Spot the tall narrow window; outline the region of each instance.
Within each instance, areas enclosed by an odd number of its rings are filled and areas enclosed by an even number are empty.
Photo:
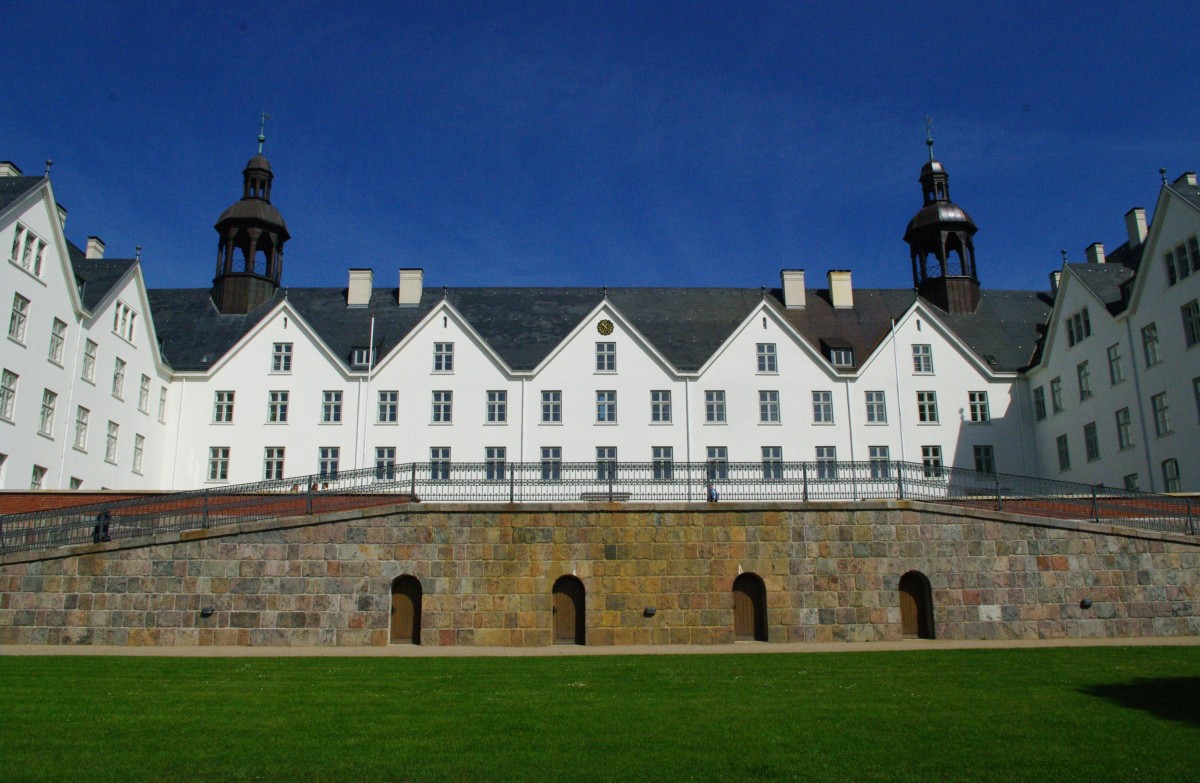
[[[63,362],[65,340],[67,324],[56,317],[53,321],[48,353],[48,359],[52,362],[61,366]]]
[[[1046,401],[1045,396],[1044,387],[1038,386],[1033,389],[1033,398],[1035,417],[1036,421],[1043,421],[1047,416]]]
[[[13,303],[8,333],[9,338],[23,345],[24,343],[29,312],[30,300],[18,294],[14,293]]]
[[[290,395],[289,391],[269,391],[268,423],[286,423],[288,420],[288,411]]]
[[[655,480],[669,480],[673,478],[673,447],[667,446],[657,446],[652,448],[652,475]]]
[[[994,451],[992,445],[974,445],[973,450],[974,462],[976,471],[984,473],[995,473]]]
[[[1054,413],[1058,413],[1064,410],[1062,394],[1062,383],[1060,377],[1055,377],[1050,382],[1051,399],[1052,409]]]
[[[559,424],[562,420],[562,395],[561,391],[554,390],[541,392],[541,422],[548,424]]]
[[[168,391],[165,386],[160,388],[160,392],[158,402],[158,420],[161,424],[166,422],[167,403]]]
[[[766,480],[781,480],[783,476],[782,446],[762,446],[761,451],[762,456],[763,478]]]
[[[129,306],[118,299],[114,307],[114,311],[113,332],[132,344],[134,340],[135,330],[136,314]]]
[[[1057,437],[1056,442],[1059,470],[1066,471],[1070,469],[1070,459],[1068,437],[1064,434]]]
[[[757,346],[757,372],[762,373],[778,373],[777,361],[776,345],[772,343],[759,343]]]
[[[498,424],[507,422],[507,391],[503,390],[492,390],[487,392],[486,415],[486,421],[490,424]]]
[[[230,447],[210,447],[209,452],[209,462],[208,481],[227,481],[230,455]]]
[[[57,394],[48,389],[44,389],[39,426],[39,432],[40,434],[52,437]]]
[[[597,479],[603,481],[615,480],[617,473],[617,447],[596,447],[596,456]]]
[[[13,263],[20,263],[21,257],[21,250],[22,242],[27,231],[25,227],[19,223],[15,225],[12,246],[9,260]]]
[[[1171,420],[1165,392],[1152,396],[1151,398],[1156,435],[1163,436],[1172,432]]]
[[[707,458],[706,462],[707,470],[707,477],[709,481],[728,479],[728,451],[727,447],[721,446],[710,446],[706,448]]]
[[[271,371],[275,373],[290,373],[292,370],[292,359],[293,343],[274,343],[273,346]]]
[[[559,481],[562,477],[561,471],[562,465],[562,452],[561,447],[541,447],[541,476],[542,480],[553,481]]]
[[[1190,348],[1198,342],[1200,342],[1200,305],[1195,299],[1181,307],[1181,312],[1186,346]]]
[[[447,424],[452,423],[453,392],[446,390],[439,390],[432,393],[433,397],[432,420],[434,424]]]
[[[86,451],[87,445],[90,414],[90,410],[78,405],[75,424],[74,447],[81,451]]]
[[[1083,430],[1086,458],[1088,462],[1094,461],[1100,459],[1100,451],[1097,427],[1095,422],[1090,422],[1084,425]]]
[[[145,436],[135,433],[132,470],[135,474],[141,474],[143,465],[145,441]]]
[[[112,395],[119,399],[123,399],[123,387],[126,369],[126,362],[116,357],[114,364],[114,368],[112,386]]]
[[[726,407],[725,392],[722,390],[709,390],[705,392],[705,415],[707,423],[726,423]]]
[[[485,447],[485,479],[491,481],[503,481],[506,477],[506,447]]]
[[[335,423],[341,423],[342,419],[342,414],[343,392],[339,390],[325,390],[322,394],[322,404],[321,421],[326,424]]]
[[[1073,346],[1089,336],[1091,333],[1090,321],[1087,308],[1084,308],[1079,311],[1071,315],[1067,320],[1067,330],[1069,346]]]
[[[1111,385],[1116,385],[1124,380],[1121,351],[1119,344],[1112,344],[1107,350],[1108,365]]]
[[[828,391],[812,391],[813,424],[830,424],[834,423],[832,396],[832,392]]]
[[[759,391],[760,423],[780,423],[780,415],[779,392],[771,390],[769,391]]]
[[[107,421],[106,438],[105,461],[110,463],[115,464],[117,460],[117,455],[119,431],[119,425],[112,421]]]
[[[451,451],[450,447],[430,447],[430,478],[434,481],[446,481],[450,480],[451,463]]]
[[[671,402],[671,392],[668,390],[658,390],[656,391],[651,391],[651,421],[654,423],[670,423],[672,419]]]
[[[925,477],[937,478],[943,476],[943,471],[942,450],[940,446],[932,445],[921,446],[923,471]]]
[[[81,375],[82,379],[88,382],[94,382],[97,357],[98,344],[88,338],[85,342]]]
[[[144,374],[140,376],[139,387],[138,410],[144,413],[148,413],[149,409],[150,389],[151,378]]]
[[[396,476],[395,470],[396,456],[396,447],[376,447],[375,452],[375,476],[376,480],[394,480]]]
[[[234,414],[235,392],[232,390],[214,391],[214,402],[213,423],[233,423],[234,419]]]
[[[615,423],[617,420],[617,407],[616,391],[596,391],[596,406],[597,414],[596,419],[597,423]]]
[[[285,448],[281,447],[266,447],[264,451],[264,480],[280,480],[284,478],[284,470]]]
[[[939,422],[936,394],[936,391],[917,391],[918,411],[918,419],[919,423],[931,424]]]
[[[37,465],[33,465],[31,473],[31,479],[30,488],[33,490],[41,490],[44,484],[44,480],[48,470],[44,467]]]
[[[1124,476],[1123,481],[1124,490],[1132,491],[1139,491],[1139,477],[1137,473],[1133,473]]]
[[[880,424],[887,422],[885,395],[885,391],[866,391],[866,417],[867,423]]]
[[[1145,364],[1147,368],[1151,367],[1160,363],[1161,360],[1160,355],[1156,323],[1151,323],[1141,329]]]
[[[616,372],[616,346],[614,342],[596,342],[596,372]]]
[[[449,373],[454,371],[454,343],[450,342],[436,342],[434,345],[434,372],[445,373]]]
[[[318,466],[321,479],[329,480],[336,479],[338,475],[340,462],[340,447],[327,446],[319,448],[319,453]]]
[[[1115,412],[1116,426],[1118,445],[1119,449],[1123,450],[1133,446],[1132,436],[1131,417],[1129,407],[1119,409]]]
[[[888,446],[869,446],[868,452],[869,456],[870,476],[874,479],[887,479],[891,478],[890,462],[890,450]]]
[[[1177,460],[1172,458],[1162,462],[1162,471],[1164,483],[1164,491],[1171,493],[1181,491],[1181,482],[1179,465]]]
[[[1077,375],[1079,394],[1080,401],[1088,400],[1092,395],[1090,384],[1090,373],[1088,361],[1084,361],[1077,365]]]
[[[933,367],[931,345],[925,344],[913,344],[912,350],[914,373],[921,374],[929,374],[933,373]]]
[[[12,422],[14,414],[18,375],[4,368],[0,376],[0,419]]]
[[[378,415],[377,422],[386,424],[397,423],[398,419],[398,390],[382,390],[378,392]]]
[[[816,446],[816,466],[818,479],[835,479],[837,476],[837,464],[836,447],[832,446]]]
[[[969,393],[969,404],[970,420],[975,423],[986,423],[990,421],[990,411],[988,395],[988,391],[973,391]]]

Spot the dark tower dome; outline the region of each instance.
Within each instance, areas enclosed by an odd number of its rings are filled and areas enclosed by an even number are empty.
[[[908,224],[903,240],[910,245],[914,285],[922,297],[949,313],[972,313],[979,306],[980,290],[974,255],[973,236],[978,229],[966,211],[949,199],[949,176],[940,162],[933,158],[933,140],[928,137],[930,160],[922,167],[919,179],[922,187],[924,204]]]
[[[264,137],[259,133],[260,152],[249,160],[243,172],[243,197],[223,211],[214,227],[219,235],[217,264],[212,293],[213,299],[220,312],[242,314],[249,312],[272,298],[279,287],[282,274],[284,244],[290,236],[285,222],[279,211],[269,202],[273,176],[269,162],[262,154],[261,147]]]

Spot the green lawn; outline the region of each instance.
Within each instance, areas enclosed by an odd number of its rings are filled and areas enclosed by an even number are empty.
[[[349,781],[382,780],[441,781],[676,781],[828,780],[833,781],[1048,780],[1057,781],[1200,781],[1200,647],[878,652],[869,653],[513,658],[222,658],[0,657],[0,781]]]

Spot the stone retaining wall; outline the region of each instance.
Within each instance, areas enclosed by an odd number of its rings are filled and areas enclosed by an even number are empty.
[[[0,562],[0,644],[227,645],[387,645],[392,581],[405,573],[418,577],[423,595],[421,643],[438,645],[538,646],[552,643],[552,585],[560,575],[575,574],[586,588],[587,644],[716,644],[733,642],[733,582],[742,571],[758,574],[766,587],[768,641],[894,640],[901,637],[899,579],[914,570],[930,580],[937,638],[960,639],[1162,636],[1200,634],[1200,542],[1186,537],[897,501],[846,503],[471,505],[407,505],[271,521],[4,557]]]

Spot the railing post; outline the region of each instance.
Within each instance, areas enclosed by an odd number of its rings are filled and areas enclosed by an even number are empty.
[[[999,478],[999,474],[993,474],[994,478],[996,494],[996,510],[1000,511],[1003,510],[1002,496],[1001,492],[1002,492]]]
[[[209,525],[209,498],[210,488],[204,488],[203,493],[202,527],[207,528]]]
[[[1189,535],[1194,535],[1195,533],[1194,521],[1192,513],[1192,506],[1190,498],[1185,498],[1187,519],[1187,531]]]
[[[808,480],[807,463],[802,463],[802,499],[804,502],[808,502]]]
[[[410,464],[410,500],[416,500],[416,495],[415,489],[416,481],[416,476],[417,464],[414,462]]]
[[[893,463],[896,470],[897,480],[897,499],[903,500],[905,496],[904,492],[903,473],[903,468],[900,462]]]
[[[510,504],[514,502],[515,485],[515,470],[509,467],[509,502]]]
[[[615,469],[615,463],[610,463],[606,462],[605,464],[606,468],[608,488],[608,502],[613,503],[613,488]]]
[[[1099,522],[1098,511],[1096,487],[1092,484],[1091,489],[1091,514],[1093,522]]]
[[[310,476],[306,492],[306,514],[310,516],[313,512],[313,495],[316,484],[315,476]]]

